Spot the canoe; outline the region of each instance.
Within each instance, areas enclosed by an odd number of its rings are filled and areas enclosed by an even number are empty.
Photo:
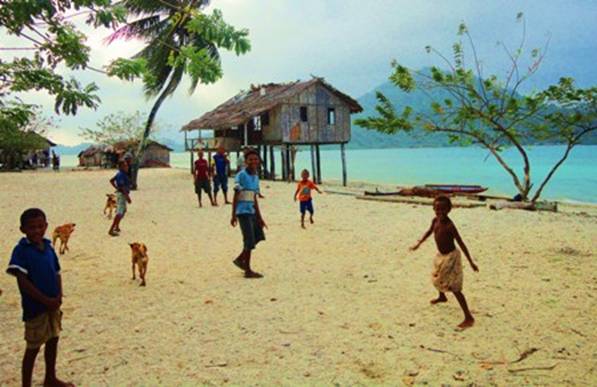
[[[425,187],[433,190],[440,191],[444,193],[457,193],[474,194],[478,193],[485,192],[488,188],[477,185],[468,185],[446,184],[426,184]]]

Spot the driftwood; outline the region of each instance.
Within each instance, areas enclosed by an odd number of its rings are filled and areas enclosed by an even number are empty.
[[[531,211],[546,211],[557,212],[557,202],[538,202],[534,203],[530,202],[511,202],[501,201],[489,205],[489,208],[493,210],[510,209],[519,209]]]
[[[433,199],[429,198],[418,198],[397,196],[391,197],[368,196],[360,195],[355,197],[358,199],[363,200],[382,202],[399,203],[413,204],[428,205],[433,206]],[[465,202],[466,203],[458,202],[453,202],[452,206],[456,208],[470,208],[485,207],[485,203]]]
[[[535,370],[553,370],[557,365],[557,363],[551,366],[546,366],[530,367],[515,369],[508,369],[508,372],[513,373],[528,371]]]

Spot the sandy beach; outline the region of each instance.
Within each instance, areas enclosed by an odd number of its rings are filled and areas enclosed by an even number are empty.
[[[119,238],[108,237],[109,220],[102,215],[106,192],[111,192],[108,180],[115,171],[0,173],[0,264],[3,274],[12,250],[20,236],[18,215],[28,207],[42,207],[49,219],[48,237],[54,227],[71,221],[77,224],[66,254],[61,257],[64,292],[64,316],[58,363],[58,375],[81,386],[110,385],[412,385],[597,385],[597,300],[597,207],[563,205],[559,213],[506,210],[495,212],[485,208],[455,209],[451,215],[481,271],[476,274],[465,264],[464,291],[477,324],[464,332],[455,330],[463,315],[452,294],[447,304],[431,306],[428,301],[436,295],[429,276],[436,249],[431,239],[416,252],[408,251],[430,224],[433,214],[429,206],[361,201],[347,195],[315,195],[316,224],[300,230],[298,207],[292,200],[295,184],[262,182],[262,211],[269,228],[266,241],[254,251],[254,268],[266,276],[261,280],[245,280],[231,261],[242,249],[240,231],[229,226],[230,206],[198,209],[189,172],[177,169],[141,170],[139,191],[135,191]],[[0,386],[20,385],[20,362],[25,347],[19,294],[13,277],[0,274]],[[148,247],[149,265],[145,289],[131,279],[129,242],[143,241]],[[43,380],[43,358],[39,356],[33,379],[38,386]],[[341,188],[323,185],[323,190]]]

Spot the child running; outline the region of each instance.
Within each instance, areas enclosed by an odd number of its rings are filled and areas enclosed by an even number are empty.
[[[298,182],[297,188],[294,194],[294,202],[298,198],[300,202],[301,226],[304,230],[306,228],[304,222],[307,210],[310,214],[310,223],[313,224],[314,222],[313,216],[314,212],[311,191],[314,190],[321,194],[322,193],[319,189],[309,178],[310,175],[308,170],[304,169],[301,173],[302,180]]]
[[[262,274],[253,271],[250,266],[251,252],[259,242],[265,240],[263,229],[267,227],[262,217],[258,204],[259,180],[257,172],[260,164],[260,157],[256,150],[251,149],[245,152],[245,160],[246,168],[240,171],[235,178],[235,191],[232,204],[232,211],[231,224],[234,228],[238,222],[243,236],[243,249],[240,255],[232,262],[244,272],[245,278],[263,278]]]
[[[130,189],[130,181],[128,173],[129,167],[128,163],[122,159],[118,164],[119,168],[119,172],[110,180],[110,184],[116,189],[117,201],[117,208],[116,215],[108,233],[110,236],[118,236],[121,231],[119,225],[127,210],[127,203],[132,203],[129,195]]]
[[[455,246],[454,239],[463,251],[471,266],[474,271],[478,273],[478,268],[472,259],[466,246],[460,236],[454,224],[448,215],[452,207],[450,199],[444,196],[440,196],[434,199],[433,208],[436,216],[433,220],[429,229],[411,250],[417,250],[422,243],[433,233],[439,251],[436,256],[432,273],[432,280],[433,284],[439,292],[438,298],[431,300],[431,304],[447,302],[445,292],[453,292],[461,307],[464,313],[464,321],[457,326],[463,329],[473,326],[475,321],[469,309],[465,298],[462,293],[463,275],[460,249]]]
[[[56,363],[58,342],[61,329],[62,312],[60,308],[62,301],[62,285],[59,261],[50,241],[44,237],[48,225],[43,210],[32,208],[23,212],[20,218],[20,230],[26,235],[18,243],[14,249],[6,272],[16,277],[20,293],[23,312],[22,318],[25,328],[26,349],[22,362],[22,386],[31,386],[35,360],[41,346],[44,345],[45,373],[44,386],[73,386],[73,384],[64,382],[58,379],[56,375]]]

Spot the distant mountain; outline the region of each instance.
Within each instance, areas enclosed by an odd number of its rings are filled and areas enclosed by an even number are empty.
[[[355,149],[370,148],[420,147],[434,147],[455,146],[450,144],[445,134],[430,134],[421,129],[415,129],[410,133],[400,132],[394,135],[390,135],[363,128],[354,124],[354,119],[377,115],[375,108],[377,102],[376,91],[382,92],[393,104],[398,112],[402,111],[405,106],[410,106],[416,111],[421,111],[431,115],[429,95],[435,99],[441,101],[451,96],[446,92],[441,90],[431,90],[426,94],[418,90],[407,94],[388,81],[380,85],[357,99],[363,108],[363,112],[353,115],[352,138],[347,147]],[[585,137],[583,144],[597,144],[597,133],[593,132]]]
[[[74,146],[70,146],[58,145],[56,147],[52,148],[57,154],[62,155],[77,155],[82,151],[86,149],[91,145],[93,144],[90,143],[82,143]]]

